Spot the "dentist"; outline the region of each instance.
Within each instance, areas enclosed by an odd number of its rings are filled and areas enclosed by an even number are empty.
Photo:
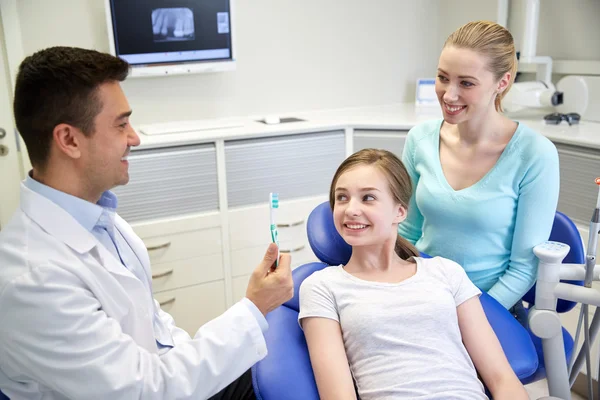
[[[139,145],[140,139],[129,123],[131,109],[119,83],[127,77],[129,65],[118,58],[91,50],[54,46],[26,58],[20,66],[15,86],[14,109],[16,124],[26,144],[33,169],[22,184],[19,209],[0,233],[0,388],[9,398],[30,399],[254,399],[249,368],[267,354],[263,332],[268,326],[264,315],[292,297],[293,291],[289,255],[282,254],[277,270],[271,270],[277,256],[276,245],[271,245],[250,279],[245,298],[220,316],[201,327],[192,338],[175,324],[152,297],[149,256],[141,240],[116,212],[117,198],[108,190],[129,181],[127,156],[131,147]]]

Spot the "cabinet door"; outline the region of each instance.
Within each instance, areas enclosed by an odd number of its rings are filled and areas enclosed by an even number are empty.
[[[233,290],[232,288],[233,294],[233,301],[236,302],[240,301],[244,296],[245,298],[246,291],[250,276],[249,274],[233,278]]]
[[[269,204],[263,204],[249,207],[239,208],[228,212],[232,276],[236,277],[249,274],[261,260],[267,247],[271,240],[269,226]],[[327,194],[299,200],[280,200],[280,207],[276,213],[276,222],[278,227],[281,252],[290,252],[293,268],[316,259],[309,246],[306,231],[306,222],[311,211],[318,205],[327,200]]]
[[[355,152],[365,148],[385,149],[395,154],[398,158],[402,158],[402,153],[406,139],[407,131],[385,130],[355,130],[353,136],[353,151]]]
[[[268,202],[270,192],[278,192],[280,199],[295,199],[328,193],[330,182],[338,166],[345,159],[345,137],[343,131],[334,131],[253,139],[229,141],[225,142],[226,175],[228,204],[229,208],[240,207]]]
[[[559,156],[560,166],[560,193],[559,197],[558,210],[564,213],[576,222],[586,225],[589,224],[596,202],[598,191],[597,185],[594,184],[595,178],[600,175],[600,153],[598,150],[556,143]]]
[[[214,211],[219,209],[215,145],[209,145],[195,145],[154,149],[133,150],[129,157],[130,169],[130,181],[127,185],[118,187],[113,190],[119,199],[118,213],[130,223],[186,215],[208,211]]]
[[[133,224],[132,227],[145,244],[150,258],[153,281],[153,291],[157,292],[224,279],[222,235],[220,213],[208,213],[190,217],[141,223]]]
[[[224,279],[223,260],[223,256],[219,253],[164,263],[158,263],[152,264],[152,289],[155,294],[163,291]]]
[[[162,309],[173,317],[177,326],[187,331],[191,336],[195,335],[196,331],[205,323],[215,318],[226,311],[225,294],[225,288],[223,280],[209,283],[191,286],[163,292],[155,294],[155,298],[160,304]]]

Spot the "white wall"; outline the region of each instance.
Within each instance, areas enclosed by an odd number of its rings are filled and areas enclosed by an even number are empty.
[[[201,75],[132,79],[125,82],[124,88],[134,110],[133,123],[277,113],[327,108],[372,105],[414,100],[414,82],[417,77],[433,75],[437,62],[439,42],[437,0],[326,0],[234,0],[237,61],[237,71]],[[70,45],[108,51],[103,0],[17,0],[24,55],[51,45]]]
[[[446,0],[440,2],[439,12],[440,16],[439,52],[445,41],[449,35],[461,26],[471,21],[480,20],[484,20],[497,21],[498,14],[497,9],[497,0]]]
[[[600,61],[600,0],[540,0],[540,13],[537,43],[537,55],[549,56],[556,60],[571,60]],[[472,20],[483,19],[496,21],[498,16],[498,2],[494,0],[448,0],[440,2],[440,48],[448,35],[463,24]],[[508,22],[508,27],[514,38],[517,51],[521,49],[524,29],[526,0],[507,0],[509,5]],[[535,78],[535,74],[528,74],[522,77],[526,80]],[[555,83],[560,79],[561,75],[556,75],[552,77]],[[600,75],[600,67],[597,74]]]
[[[600,61],[600,0],[540,0],[540,7],[539,30],[537,41],[537,55],[551,56],[555,60],[591,60]],[[519,49],[523,37],[526,0],[510,0],[509,26]]]

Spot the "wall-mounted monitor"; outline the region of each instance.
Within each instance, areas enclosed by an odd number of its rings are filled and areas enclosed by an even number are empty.
[[[235,67],[230,0],[105,0],[108,34],[111,53],[127,61],[132,67],[131,76],[160,76],[233,70]]]

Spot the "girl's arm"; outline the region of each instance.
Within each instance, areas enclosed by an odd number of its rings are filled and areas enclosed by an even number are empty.
[[[331,319],[318,317],[308,317],[301,320],[302,325],[308,346],[311,362],[321,400],[357,400],[353,381],[344,347],[340,325],[337,321]]]
[[[458,320],[463,342],[478,372],[495,400],[525,400],[529,399],[527,392],[513,371],[494,332],[487,319],[478,296],[475,296],[461,303],[457,308]]]

